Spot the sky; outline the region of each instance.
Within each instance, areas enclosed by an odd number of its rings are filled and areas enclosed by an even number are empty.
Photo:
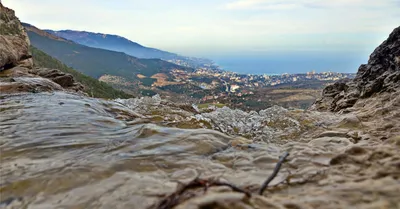
[[[400,0],[121,0],[115,1],[101,0],[2,0],[4,5],[15,10],[18,17],[23,21],[34,25],[42,29],[51,29],[55,30],[70,29],[120,35],[143,45],[191,56],[213,56],[268,53],[280,51],[300,52],[304,51],[323,52],[370,52],[383,41],[394,28],[400,25]]]

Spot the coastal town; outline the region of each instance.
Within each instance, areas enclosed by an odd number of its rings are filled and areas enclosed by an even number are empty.
[[[291,74],[287,73],[271,75],[263,74],[264,75],[246,74],[241,74],[221,69],[218,65],[214,64],[211,60],[203,59],[200,62],[196,59],[196,63],[201,63],[200,65],[194,66],[186,60],[182,60],[176,59],[167,61],[183,66],[196,68],[194,72],[190,73],[180,70],[173,70],[172,73],[176,81],[180,81],[185,80],[189,82],[194,82],[202,79],[191,80],[194,78],[205,77],[204,81],[197,85],[204,89],[211,89],[223,84],[227,86],[226,91],[235,92],[242,88],[255,88],[269,86],[274,86],[282,84],[287,84],[299,82],[303,82],[312,80],[327,81],[335,81],[347,78],[354,78],[355,74],[353,73],[342,73],[327,71],[329,72],[316,72],[315,70],[305,73]],[[207,82],[205,81],[212,79],[212,82]]]
[[[182,69],[173,69],[169,71],[159,72],[150,76],[146,76],[142,74],[135,74],[135,78],[130,80],[119,76],[106,75],[101,76],[99,80],[113,85],[114,86],[139,97],[144,96],[152,96],[158,94],[163,97],[173,101],[185,101],[197,104],[207,104],[219,106],[223,105],[248,110],[255,110],[269,107],[276,104],[283,106],[305,108],[311,105],[320,94],[322,89],[326,86],[342,79],[352,79],[356,75],[352,73],[322,72],[311,71],[306,73],[292,74],[285,73],[277,75],[266,75],[242,74],[224,70],[207,59],[196,60],[196,66],[194,66],[189,58],[188,60],[167,60],[170,62],[184,66],[192,70]]]
[[[246,110],[246,106],[259,107],[266,107],[280,100],[287,102],[292,102],[292,100],[303,101],[303,103],[299,103],[298,107],[304,107],[309,106],[320,93],[322,88],[341,79],[351,79],[355,77],[353,73],[323,72],[310,71],[306,73],[292,74],[285,73],[277,75],[265,75],[242,74],[224,70],[218,66],[210,62],[205,62],[199,66],[192,72],[176,69],[171,71],[169,75],[163,74],[154,75],[150,78],[156,79],[151,86],[145,87],[148,90],[152,90],[171,99],[177,98],[182,99],[196,103],[208,103],[216,105],[221,104],[239,105],[239,107]],[[278,93],[273,99],[267,97],[278,89],[286,89],[284,93]],[[174,63],[188,66],[192,66],[181,59],[178,63],[176,59]],[[279,97],[285,94],[288,98]],[[162,89],[162,93],[158,92]]]
[[[317,73],[314,71],[308,72],[304,74],[291,74],[285,73],[278,75],[266,75],[240,74],[232,72],[226,71],[218,71],[207,69],[202,68],[197,70],[193,73],[189,74],[189,77],[203,76],[206,77],[213,77],[218,79],[225,83],[229,84],[229,87],[227,91],[236,92],[238,89],[247,87],[250,88],[255,88],[269,86],[275,86],[281,84],[286,84],[299,82],[303,82],[311,80],[328,81],[336,81],[342,79],[349,78],[353,78],[356,74],[347,73],[325,72]],[[202,82],[202,85],[207,87],[211,89],[213,85],[208,85]]]
[[[348,79],[354,78],[355,74],[353,73],[323,72],[319,72],[311,71],[306,73],[292,74],[285,73],[273,75],[262,74],[264,75],[245,74],[241,74],[229,71],[222,70],[217,65],[209,65],[198,68],[192,73],[181,70],[172,70],[171,74],[173,75],[175,81],[180,82],[185,81],[196,85],[202,89],[214,89],[223,86],[225,87],[225,91],[234,93],[246,89],[254,89],[285,84],[300,83],[310,81],[319,81],[332,82],[343,79],[350,78]]]

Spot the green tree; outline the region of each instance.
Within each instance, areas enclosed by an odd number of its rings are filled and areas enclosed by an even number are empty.
[[[109,99],[122,98],[129,98],[134,97],[120,90],[115,89],[111,86],[104,82],[99,81],[93,78],[83,74],[67,66],[58,60],[50,56],[36,48],[31,46],[30,50],[33,58],[35,67],[40,67],[57,69],[64,72],[72,75],[75,79],[75,80],[79,82],[85,86],[85,92],[92,97]]]

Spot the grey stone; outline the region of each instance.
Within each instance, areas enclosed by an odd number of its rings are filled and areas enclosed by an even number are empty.
[[[378,47],[374,51],[370,56],[368,63],[360,66],[355,79],[351,81],[347,80],[340,81],[332,85],[327,86],[323,91],[322,98],[318,99],[310,109],[324,111],[332,111],[337,112],[355,105],[360,98],[368,98],[376,94],[380,94],[384,92],[389,92],[398,91],[400,84],[400,66],[399,62],[400,58],[400,27],[398,27],[390,34],[387,40],[386,40]]]

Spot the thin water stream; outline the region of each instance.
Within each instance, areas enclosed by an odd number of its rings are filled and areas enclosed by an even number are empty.
[[[252,169],[255,165],[249,162],[248,152],[234,149],[229,144],[234,138],[212,130],[202,129],[184,129],[163,127],[150,123],[135,123],[131,126],[129,121],[136,120],[139,114],[116,102],[94,99],[62,92],[48,93],[5,95],[1,97],[0,118],[1,179],[0,188],[2,201],[13,199],[22,200],[22,204],[34,208],[51,208],[56,205],[70,207],[85,208],[97,202],[104,196],[122,192],[121,197],[132,197],[133,199],[124,204],[134,203],[133,208],[143,208],[153,201],[159,195],[173,191],[176,185],[172,180],[185,180],[196,177],[200,173],[204,175],[219,175],[226,173],[233,178],[237,178],[244,183],[258,183],[261,179],[246,177],[244,172]],[[142,197],[144,201],[138,204],[133,197]],[[111,202],[106,205],[120,204]],[[257,155],[257,151],[251,154]]]

